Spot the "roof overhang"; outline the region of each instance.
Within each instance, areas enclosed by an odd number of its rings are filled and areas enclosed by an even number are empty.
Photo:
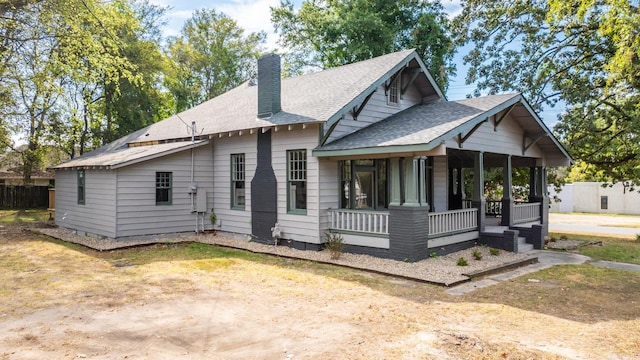
[[[115,151],[110,151],[103,154],[98,154],[85,159],[80,158],[49,168],[53,170],[68,170],[87,169],[112,170],[128,166],[166,156],[187,150],[197,148],[209,144],[209,140],[201,140],[195,142],[173,143],[169,143],[141,146],[123,148]]]

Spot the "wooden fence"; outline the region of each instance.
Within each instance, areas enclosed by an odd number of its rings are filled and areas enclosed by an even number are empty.
[[[17,209],[48,208],[49,203],[48,186],[24,186],[0,185],[0,208],[5,209]]]

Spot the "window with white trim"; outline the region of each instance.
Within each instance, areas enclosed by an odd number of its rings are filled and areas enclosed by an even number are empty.
[[[85,205],[85,170],[78,170],[77,173],[77,203],[81,205]]]
[[[399,77],[394,80],[394,81],[390,83],[387,91],[388,95],[388,104],[391,105],[399,105]]]
[[[287,183],[288,187],[287,196],[287,208],[288,212],[306,214],[307,204],[307,163],[306,150],[303,149],[299,150],[287,150]]]
[[[156,172],[156,205],[171,205],[172,201],[172,172]]]
[[[231,154],[231,208],[236,209],[244,209],[245,205],[245,153],[241,154]]]

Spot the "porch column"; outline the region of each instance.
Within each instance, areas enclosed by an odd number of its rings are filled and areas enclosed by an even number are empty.
[[[401,206],[401,179],[400,158],[390,158],[390,164],[391,184],[390,205],[397,206]]]
[[[503,190],[502,207],[502,211],[501,226],[513,226],[513,220],[514,206],[512,190],[512,168],[511,155],[508,155],[504,161],[503,170]]]
[[[472,203],[473,207],[478,209],[478,224],[480,232],[484,232],[485,228],[485,224],[486,202],[484,194],[484,169],[483,152],[475,153],[474,160],[474,184],[473,199]]]
[[[537,175],[536,168],[534,167],[530,167],[529,170],[529,198],[529,202],[535,202],[535,198],[537,195],[536,190],[537,192],[537,181],[536,177]]]
[[[411,206],[416,207],[421,205],[418,199],[418,158],[408,157],[404,160],[405,166],[405,187],[404,202],[403,206]]]
[[[549,204],[548,188],[547,181],[547,171],[545,167],[539,167],[540,179],[540,185],[539,200],[541,204],[540,215],[541,217],[540,222],[548,229]]]
[[[426,167],[427,165],[426,158],[422,157],[419,160],[418,174],[419,192],[419,201],[421,206],[429,206],[427,199],[427,193],[426,188],[427,190],[426,177]]]

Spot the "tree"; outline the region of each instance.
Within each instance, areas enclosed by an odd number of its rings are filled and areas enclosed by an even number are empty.
[[[544,106],[554,106],[560,101],[567,106],[567,111],[560,115],[555,131],[564,142],[574,158],[593,166],[594,171],[603,173],[614,182],[628,180],[640,182],[640,140],[637,133],[640,128],[640,12],[627,1],[613,0],[594,1],[578,0],[565,1],[555,0],[512,1],[507,3],[487,0],[470,0],[463,3],[463,12],[453,21],[459,37],[458,44],[472,44],[473,48],[465,57],[465,62],[471,64],[466,83],[477,83],[476,95],[485,91],[491,93],[514,91],[523,92],[534,108],[540,109]]]
[[[245,36],[244,30],[237,25],[236,21],[224,14],[211,9],[197,10],[191,18],[187,20],[181,32],[181,36],[170,39],[168,47],[168,55],[171,61],[171,66],[168,70],[166,81],[167,88],[171,91],[175,98],[176,111],[181,111],[194,106],[223,93],[235,87],[255,75],[255,65],[266,37],[265,32],[251,33]]]
[[[451,61],[454,51],[453,42],[449,36],[448,21],[440,3],[412,0],[389,1],[383,0],[308,0],[303,2],[301,8],[296,12],[292,0],[283,0],[278,7],[271,8],[271,16],[276,32],[280,34],[279,44],[291,52],[285,56],[287,69],[291,73],[300,73],[312,68],[324,69],[367,59],[404,49],[415,48],[425,62],[438,83],[445,90],[448,83],[447,77],[455,72],[455,68]]]

